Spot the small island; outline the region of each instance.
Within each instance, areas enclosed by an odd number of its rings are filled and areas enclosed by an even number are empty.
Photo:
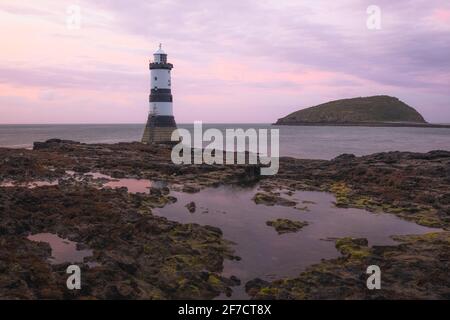
[[[381,126],[404,127],[450,127],[449,125],[430,124],[426,122],[423,116],[412,107],[403,102],[397,98],[385,95],[377,95],[379,96],[361,97],[331,101],[323,104],[296,111],[278,120],[274,125],[306,125],[321,126],[325,125],[336,126]]]

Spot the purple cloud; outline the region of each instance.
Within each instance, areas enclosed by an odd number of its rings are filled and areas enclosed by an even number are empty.
[[[182,106],[178,111],[182,121],[190,121],[203,115],[210,121],[272,121],[288,112],[331,99],[344,98],[350,95],[388,94],[397,96],[418,109],[429,121],[450,122],[450,58],[450,19],[446,23],[445,14],[450,7],[447,1],[435,0],[409,2],[380,0],[376,4],[381,8],[382,30],[370,30],[366,28],[367,8],[373,2],[350,0],[336,2],[324,1],[271,1],[249,0],[219,2],[202,0],[182,1],[146,1],[100,0],[79,2],[83,12],[90,12],[85,17],[84,37],[88,38],[87,32],[99,35],[99,44],[92,49],[106,50],[100,34],[109,34],[128,39],[137,39],[131,46],[118,40],[107,42],[111,52],[128,54],[128,61],[111,56],[99,61],[99,56],[76,57],[80,60],[91,63],[93,68],[79,68],[58,63],[37,66],[16,68],[0,62],[0,83],[21,86],[127,92],[142,92],[144,96],[148,88],[148,71],[142,62],[142,71],[137,70],[136,59],[149,56],[159,42],[163,42],[175,67],[174,71],[175,101]],[[10,13],[30,15],[36,7],[16,7],[10,5],[1,9]],[[70,41],[73,35],[55,31],[50,36],[56,41]],[[111,15],[107,23],[98,23],[93,17],[97,11]],[[229,98],[230,94],[245,96],[235,108],[228,106],[239,102]],[[208,108],[196,105],[208,101]],[[74,37],[73,41],[84,41],[82,37]],[[219,70],[214,69],[218,64],[226,65]],[[222,108],[227,108],[229,112],[224,117]],[[253,116],[255,110],[260,111],[256,120]],[[318,74],[310,78],[308,74]]]

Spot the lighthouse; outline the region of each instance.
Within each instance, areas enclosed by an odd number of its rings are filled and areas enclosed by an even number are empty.
[[[172,133],[177,128],[173,113],[173,100],[171,90],[171,72],[173,65],[167,61],[167,55],[162,49],[161,43],[158,50],[153,55],[153,61],[149,62],[150,76],[149,114],[142,139],[142,143],[163,143],[170,142]]]

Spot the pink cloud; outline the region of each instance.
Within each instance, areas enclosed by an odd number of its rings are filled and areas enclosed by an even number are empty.
[[[450,107],[443,102],[449,101],[450,49],[448,24],[450,20],[450,11],[442,0],[430,0],[425,3],[380,3],[392,21],[398,21],[398,26],[387,25],[380,33],[370,32],[365,27],[365,10],[351,0],[342,0],[339,5],[318,1],[265,1],[243,0],[236,2],[188,1],[135,1],[133,5],[121,0],[78,1],[84,14],[81,30],[67,30],[66,25],[66,7],[74,1],[45,0],[18,5],[14,0],[4,0],[0,6],[0,35],[3,42],[0,52],[0,123],[39,122],[144,122],[148,111],[149,72],[148,60],[159,42],[163,43],[171,61],[175,66],[173,73],[174,110],[178,123],[199,120],[214,122],[271,122],[289,112],[332,99],[383,93],[397,96],[417,107],[429,119],[450,122]],[[442,29],[427,25],[411,26],[422,17],[432,17],[436,21],[446,24]]]
[[[450,23],[450,9],[436,9],[433,13],[433,15],[434,19],[442,23]]]

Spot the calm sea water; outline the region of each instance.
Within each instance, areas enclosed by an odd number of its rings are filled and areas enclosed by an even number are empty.
[[[215,128],[222,130],[229,128],[255,129],[270,128],[280,129],[280,155],[314,159],[330,159],[344,153],[352,153],[356,155],[365,155],[377,152],[390,151],[405,151],[426,152],[432,150],[450,150],[450,128],[405,128],[355,127],[309,126],[305,127],[299,126],[272,126],[268,124],[204,124],[204,129]],[[76,124],[72,125],[0,125],[0,147],[31,148],[34,141],[44,141],[51,138],[69,139],[87,143],[109,143],[135,141],[139,141],[143,132],[143,124],[97,124],[81,125]],[[192,130],[193,125],[181,124],[178,126]]]

